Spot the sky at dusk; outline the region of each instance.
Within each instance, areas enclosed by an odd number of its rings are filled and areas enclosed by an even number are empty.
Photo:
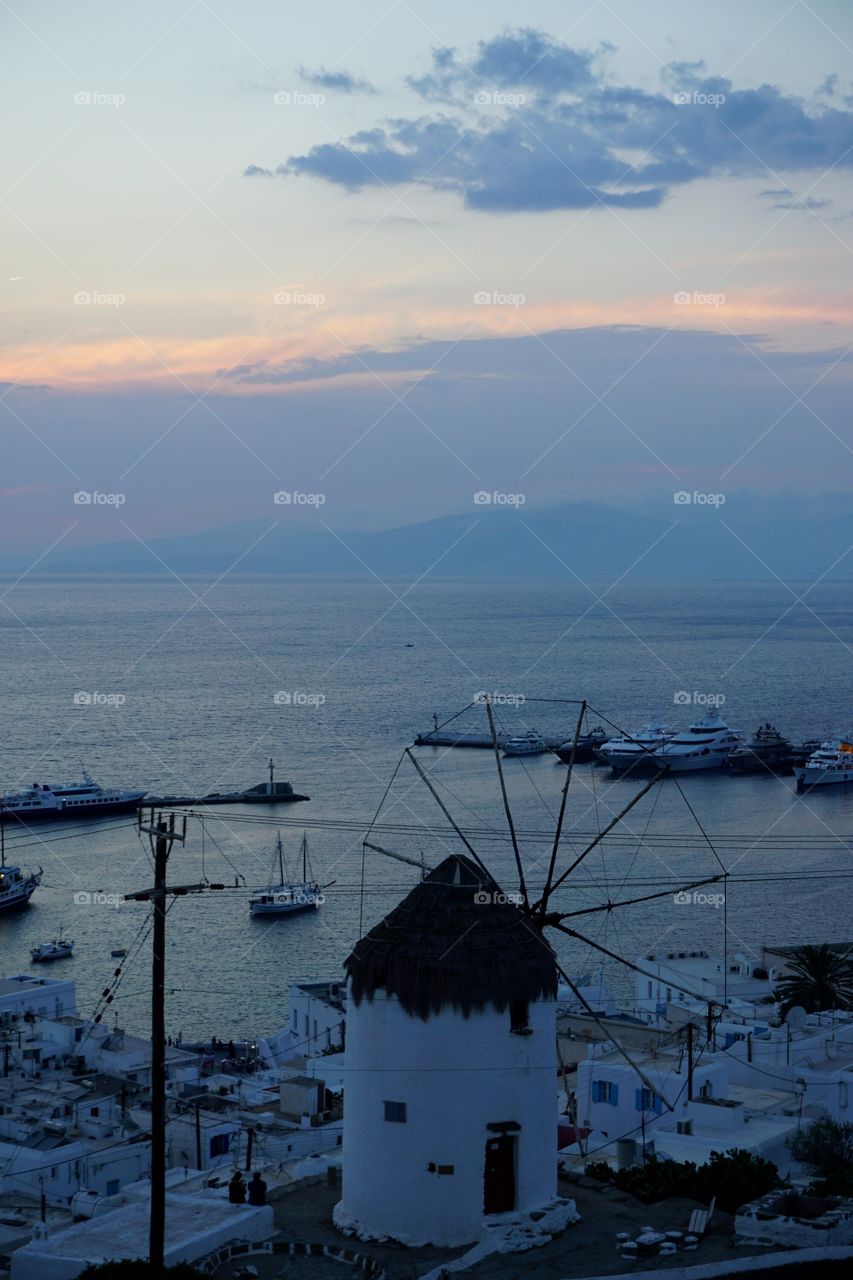
[[[845,0],[530,3],[367,0],[357,5],[272,3],[20,4],[2,6],[7,157],[3,185],[0,554],[127,538],[191,532],[263,516],[290,522],[317,517],[317,507],[273,506],[275,491],[323,494],[322,518],[333,528],[381,528],[471,509],[474,491],[521,492],[532,507],[586,498],[632,503],[677,489],[842,492],[853,484],[850,376],[853,357],[853,12]],[[78,491],[122,495],[122,503],[74,505]]]

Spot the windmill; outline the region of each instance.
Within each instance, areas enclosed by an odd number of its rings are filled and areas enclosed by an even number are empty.
[[[558,959],[547,935],[549,930],[582,942],[634,970],[645,971],[575,928],[576,917],[672,895],[672,888],[595,908],[559,909],[554,897],[586,858],[664,776],[659,769],[585,847],[562,866],[561,849],[576,750],[588,708],[581,702],[542,889],[534,892],[528,882],[501,761],[491,698],[485,704],[518,889],[504,890],[448,807],[432,777],[408,747],[405,754],[463,848],[433,866],[377,844],[368,831],[363,847],[418,867],[422,879],[406,898],[358,941],[345,964],[348,980],[347,1049],[344,1119],[344,1186],[334,1217],[341,1230],[364,1238],[390,1238],[413,1244],[457,1244],[476,1238],[489,1213],[523,1212],[570,1221],[574,1206],[556,1196],[556,1110],[553,1084],[557,1077],[556,1001],[560,977],[650,1091],[658,1091],[604,1023]],[[683,887],[694,888],[722,878],[716,874]]]

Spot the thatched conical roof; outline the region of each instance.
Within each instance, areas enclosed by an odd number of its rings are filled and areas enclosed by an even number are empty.
[[[358,942],[345,963],[355,1004],[372,999],[379,990],[396,997],[407,1012],[424,1020],[448,1006],[461,1011],[466,1015],[490,1005],[502,1010],[514,1002],[556,996],[557,976],[554,954],[540,930],[514,903],[502,901],[499,886],[466,856],[451,855],[425,877],[395,909]]]

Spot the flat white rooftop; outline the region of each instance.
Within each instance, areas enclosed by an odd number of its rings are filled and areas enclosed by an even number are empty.
[[[21,974],[0,978],[0,996],[11,994],[18,994],[23,991],[60,987],[66,987],[74,985],[69,980],[45,978],[27,974]]]
[[[42,1280],[49,1275],[52,1280],[73,1280],[87,1265],[123,1258],[144,1258],[148,1251],[149,1207],[147,1201],[137,1201],[50,1235],[46,1239],[35,1240],[12,1255],[12,1280]],[[257,1242],[268,1238],[274,1233],[273,1212],[269,1206],[258,1208],[230,1204],[226,1196],[169,1194],[167,1198],[166,1221],[166,1265],[172,1265],[180,1261],[194,1262],[229,1240],[243,1239]]]

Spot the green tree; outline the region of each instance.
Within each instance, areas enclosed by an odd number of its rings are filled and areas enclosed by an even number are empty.
[[[853,1123],[836,1121],[830,1117],[822,1117],[806,1128],[789,1138],[787,1144],[794,1158],[804,1166],[815,1178],[815,1190],[845,1194],[853,1193]]]
[[[836,953],[826,943],[818,946],[807,945],[797,948],[788,963],[789,973],[778,982],[774,995],[780,1004],[780,1012],[784,1018],[794,1006],[800,1006],[808,1013],[823,1012],[835,1009],[853,1009],[853,963],[846,953]]]

